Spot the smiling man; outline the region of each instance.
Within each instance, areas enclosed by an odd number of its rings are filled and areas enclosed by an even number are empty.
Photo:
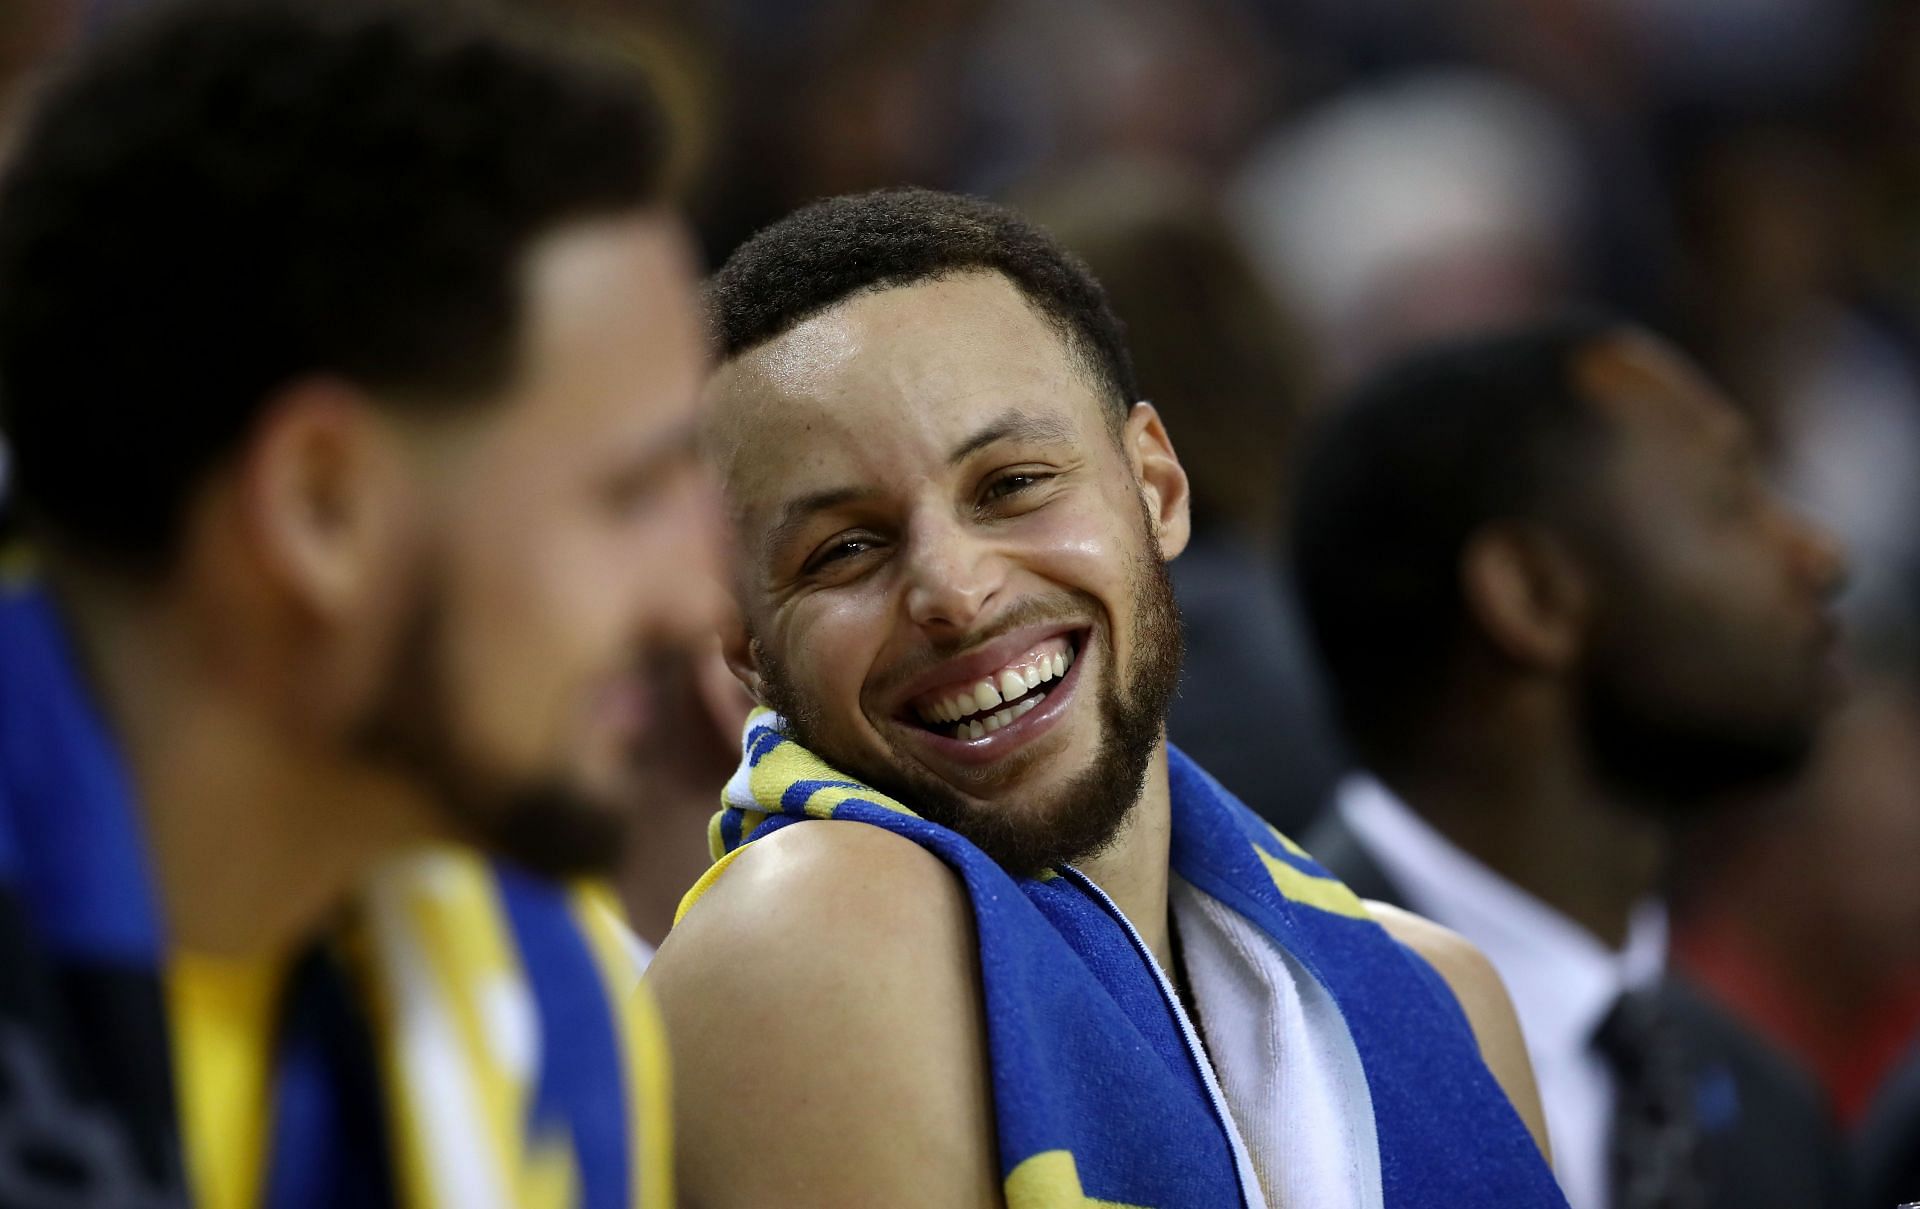
[[[1187,482],[1154,408],[1138,401],[1121,333],[1095,281],[1053,242],[1003,208],[942,194],[898,191],[832,200],[796,213],[741,248],[711,286],[723,363],[713,386],[712,447],[738,529],[736,579],[745,623],[728,644],[729,663],[762,703],[713,833],[719,861],[696,888],[651,970],[676,1045],[679,1154],[687,1199],[698,1205],[1078,1206],[1083,1204],[1383,1206],[1562,1203],[1536,1143],[1537,1105],[1504,992],[1472,949],[1421,920],[1389,913],[1391,934],[1359,900],[1164,743],[1163,723],[1179,664],[1177,620],[1165,566],[1187,540]]]

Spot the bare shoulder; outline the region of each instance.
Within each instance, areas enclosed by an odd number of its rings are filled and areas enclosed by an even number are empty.
[[[1546,1127],[1524,1038],[1509,995],[1498,973],[1477,947],[1455,932],[1414,913],[1381,902],[1366,901],[1366,909],[1387,932],[1427,961],[1449,986],[1472,1027],[1483,1058],[1546,1156],[1550,1157]]]
[[[1455,932],[1420,915],[1386,903],[1369,900],[1364,904],[1370,915],[1395,938],[1422,956],[1454,990],[1470,1017],[1474,1014],[1467,1001],[1483,1006],[1495,1000],[1507,1002],[1506,993],[1497,973],[1477,947]]]
[[[961,1206],[998,1203],[977,949],[971,907],[956,873],[912,841],[868,824],[822,820],[793,825],[747,845],[669,934],[646,975],[663,1012],[673,1055],[679,1178],[688,1205],[858,1205],[914,1202],[930,1186],[952,1190],[939,1204]],[[752,1136],[753,1162],[742,1163],[742,1138]],[[776,1131],[751,1128],[767,1121],[782,1122]]]

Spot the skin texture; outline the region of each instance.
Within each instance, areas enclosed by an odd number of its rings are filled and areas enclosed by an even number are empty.
[[[1105,666],[1125,685],[1137,663],[1138,559],[1177,555],[1187,537],[1186,479],[1152,408],[1134,406],[1114,437],[1115,404],[1100,397],[1060,336],[999,276],[975,274],[855,296],[726,365],[715,378],[712,443],[737,531],[735,580],[745,623],[724,645],[731,667],[763,701],[776,673],[807,709],[820,753],[848,771],[902,783],[928,777],[976,811],[1026,811],[1042,822],[1100,753],[1106,726],[1090,687]],[[942,863],[909,841],[856,823],[792,826],[747,847],[664,943],[649,973],[674,1040],[680,1187],[690,1205],[998,1205],[1000,1200],[971,913],[960,885]],[[901,708],[913,685],[989,642],[1037,605],[1075,624],[1083,679],[1054,725],[987,761],[962,759],[927,741]],[[1154,744],[1141,795],[1107,847],[1080,865],[1125,911],[1167,968],[1168,791],[1163,739]],[[742,1129],[754,1129],[754,1162],[739,1161]],[[826,505],[795,514],[792,504],[812,497]]]
[[[496,398],[404,420],[356,385],[326,378],[295,382],[269,402],[247,443],[196,492],[178,564],[158,586],[129,586],[93,568],[58,562],[50,567],[131,757],[155,847],[169,933],[187,948],[239,956],[281,951],[304,936],[370,862],[411,842],[474,834],[477,820],[450,811],[441,791],[450,780],[472,792],[474,804],[508,802],[519,783],[563,783],[591,809],[617,814],[622,755],[647,723],[645,704],[626,688],[639,653],[690,640],[713,623],[718,592],[699,588],[720,546],[716,500],[692,444],[703,364],[685,235],[672,219],[639,213],[561,228],[528,250],[522,371]],[[408,694],[408,640],[430,632],[439,691],[421,696],[451,767],[432,777],[410,762],[368,752],[361,736],[386,705]]]

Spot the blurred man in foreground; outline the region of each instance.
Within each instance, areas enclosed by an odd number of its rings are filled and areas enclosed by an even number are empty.
[[[1646,334],[1601,320],[1573,319],[1421,353],[1383,372],[1331,418],[1303,462],[1293,516],[1293,557],[1303,602],[1352,742],[1372,776],[1350,780],[1307,846],[1360,892],[1404,905],[1458,931],[1485,951],[1512,992],[1538,1073],[1558,1171],[1575,1208],[1835,1206],[1840,1159],[1809,1085],[1703,1001],[1663,977],[1667,922],[1657,894],[1676,824],[1730,792],[1780,780],[1800,767],[1837,692],[1831,599],[1843,572],[1836,545],[1769,491],[1744,417],[1686,361]]]
[[[594,59],[417,6],[260,0],[170,5],[115,31],[48,83],[0,184],[0,407],[35,563],[0,596],[0,1119],[0,1204],[670,1204],[661,1046],[648,1002],[633,999],[618,935],[572,879],[609,870],[621,841],[624,761],[646,719],[630,676],[648,647],[681,645],[713,622],[699,583],[719,534],[691,437],[703,363],[686,238],[660,198],[663,130],[639,80]]]
[[[1394,915],[1399,944],[1355,897],[1164,742],[1164,720],[1180,657],[1166,564],[1188,537],[1187,481],[1154,409],[1139,399],[1118,327],[1096,282],[1053,242],[1005,209],[945,194],[899,191],[836,199],[796,212],[737,251],[711,287],[722,352],[711,441],[738,531],[735,578],[745,620],[725,645],[730,664],[761,702],[715,831],[724,856],[695,889],[650,971],[675,1040],[678,1148],[689,1198],[705,1205],[1082,1206],[1088,1198],[1170,1207],[1563,1204],[1526,1124],[1534,1098],[1504,996],[1475,954],[1424,922]]]

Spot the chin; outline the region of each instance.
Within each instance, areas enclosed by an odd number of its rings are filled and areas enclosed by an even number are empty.
[[[526,787],[499,802],[480,827],[479,844],[491,853],[538,875],[558,880],[611,875],[620,864],[629,832],[629,812],[576,788],[551,783]]]

